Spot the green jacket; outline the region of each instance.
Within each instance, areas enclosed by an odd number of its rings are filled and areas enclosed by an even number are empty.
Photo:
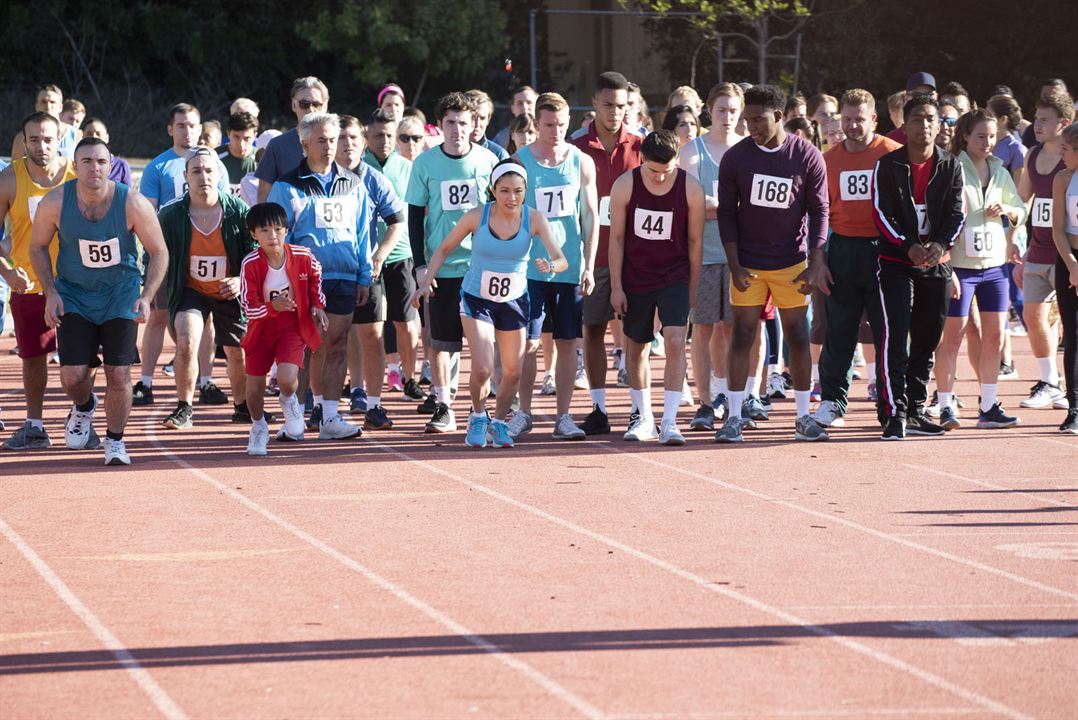
[[[190,247],[191,243],[190,196],[185,194],[182,198],[165,206],[159,211],[158,218],[169,254],[169,264],[166,279],[169,295],[169,321],[171,326],[178,310],[187,281]],[[247,206],[240,198],[227,194],[220,194],[220,201],[223,207],[223,216],[221,226],[223,240],[232,276],[240,276],[242,262],[245,256],[256,247],[246,225]]]
[[[958,155],[963,173],[963,195],[966,214],[965,225],[952,250],[952,267],[967,269],[984,269],[998,267],[1007,262],[1007,237],[1001,217],[987,218],[984,208],[998,202],[1003,208],[1004,214],[1015,214],[1018,221],[1011,226],[1021,226],[1026,217],[1026,208],[1008,171],[1001,160],[990,154],[987,159],[990,175],[987,189],[982,189],[980,178],[972,160],[964,150]]]

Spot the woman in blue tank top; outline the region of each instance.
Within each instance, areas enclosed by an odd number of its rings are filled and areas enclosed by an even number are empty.
[[[435,252],[428,263],[425,281],[419,286],[413,304],[418,307],[419,299],[433,294],[437,290],[436,274],[446,257],[467,237],[471,236],[471,255],[467,272],[462,282],[460,314],[472,357],[470,381],[472,408],[465,441],[469,446],[484,447],[490,442],[496,447],[511,447],[513,443],[505,423],[520,377],[529,312],[527,288],[527,273],[533,240],[537,235],[550,259],[539,257],[534,260],[537,269],[544,274],[564,271],[569,265],[553,236],[550,226],[541,213],[525,204],[528,172],[514,160],[504,160],[492,169],[490,189],[494,201],[466,213]],[[493,422],[488,416],[485,405],[493,368],[495,339],[500,349],[502,373]]]

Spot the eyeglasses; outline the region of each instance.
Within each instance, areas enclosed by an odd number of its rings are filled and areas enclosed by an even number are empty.
[[[425,139],[423,135],[413,135],[401,134],[398,136],[401,141],[408,143],[416,143],[420,142]]]
[[[304,100],[297,100],[298,104],[305,110],[316,109],[321,109],[324,105],[324,103],[320,101]]]
[[[940,122],[950,127],[955,127],[958,121],[958,118],[950,117],[941,117]]]

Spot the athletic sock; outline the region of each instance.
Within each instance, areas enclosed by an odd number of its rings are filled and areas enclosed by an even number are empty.
[[[953,400],[953,392],[938,391],[938,405],[941,410],[952,406]]]
[[[140,378],[140,382],[147,388],[151,388],[153,383],[153,376],[142,375]]]
[[[92,412],[96,407],[96,403],[95,398],[92,393],[90,397],[86,402],[82,404],[76,404],[76,408],[79,412],[86,413]]]
[[[745,396],[759,397],[760,377],[758,376],[752,376],[747,379],[745,389]]]
[[[122,432],[114,432],[110,430],[106,430],[106,437],[115,441],[122,441],[124,433]]]
[[[728,382],[726,377],[721,377],[712,375],[711,381],[712,399],[719,394],[729,394]]]
[[[401,368],[400,363],[390,363],[387,367],[387,372],[391,372],[395,371],[399,373],[401,372]]]
[[[796,417],[799,418],[809,413],[811,390],[795,390],[795,395]]]
[[[1059,385],[1059,376],[1054,357],[1048,357],[1046,358],[1036,358],[1039,367],[1041,381],[1054,385]]]
[[[437,402],[448,406],[450,403],[450,388],[446,386],[440,386],[433,389],[435,396]]]
[[[44,430],[43,419],[29,418],[27,420],[31,425],[33,427]]]
[[[981,384],[981,395],[980,408],[981,412],[988,412],[996,402],[997,398],[997,384]]]
[[[767,369],[769,375],[773,373],[779,373],[779,368],[778,364],[768,364]]]
[[[199,381],[199,386],[200,388],[212,382],[212,376],[200,376]]]
[[[818,363],[813,363],[811,366],[811,382],[815,383],[819,383],[819,368]]]
[[[631,412],[643,414],[642,405],[643,407],[643,390],[639,390],[630,388]]]
[[[288,403],[295,399],[296,395],[287,395],[283,392],[278,395],[278,399],[282,412]]]
[[[314,394],[313,397],[313,402],[314,406],[318,407],[322,406],[323,402],[323,396],[320,394]]]
[[[381,406],[380,396],[368,396],[367,400],[367,404],[368,410],[374,408]]]
[[[607,413],[606,406],[606,391],[604,387],[599,389],[594,389],[590,390],[590,394],[592,403],[598,406],[601,411],[605,414]]]
[[[321,402],[322,412],[322,424],[326,424],[331,420],[339,416],[339,401],[323,399]]]
[[[678,391],[664,390],[664,410],[662,418],[662,424],[675,423],[682,393],[679,389]]]
[[[730,399],[730,410],[729,415],[732,417],[740,417],[741,409],[746,394],[742,391],[731,391],[729,395]]]

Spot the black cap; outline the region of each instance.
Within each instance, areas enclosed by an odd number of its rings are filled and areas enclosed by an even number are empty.
[[[907,92],[911,91],[917,87],[924,85],[929,85],[934,91],[936,88],[936,80],[932,75],[926,72],[914,72],[908,79],[906,85],[906,90]]]

